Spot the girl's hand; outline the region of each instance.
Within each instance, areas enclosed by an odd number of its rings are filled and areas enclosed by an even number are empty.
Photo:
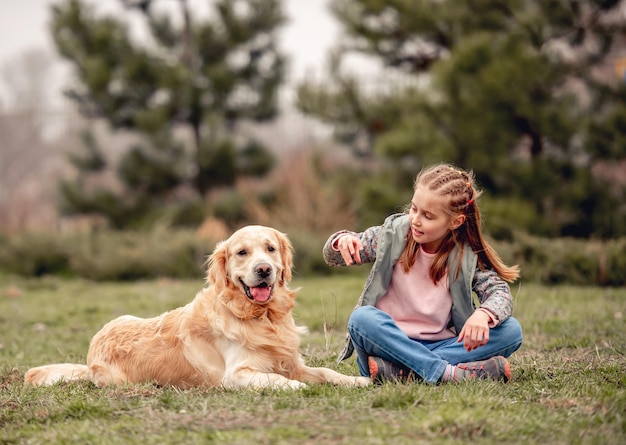
[[[458,337],[458,342],[464,342],[464,347],[468,352],[486,344],[489,340],[489,324],[490,318],[488,314],[481,310],[477,310],[468,318]]]
[[[354,263],[361,264],[360,251],[364,249],[361,240],[357,237],[353,235],[349,234],[343,234],[336,242],[337,249],[341,254],[343,259],[346,265],[351,265]]]

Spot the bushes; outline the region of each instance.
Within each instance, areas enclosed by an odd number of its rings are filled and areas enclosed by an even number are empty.
[[[493,244],[506,262],[520,264],[522,280],[537,282],[545,284],[559,284],[617,286],[626,285],[626,238],[606,241],[573,239],[569,238],[545,239],[523,234],[515,234],[512,241],[508,242],[501,241]]]
[[[606,260],[601,277],[604,282],[600,283],[615,286],[622,286],[626,284],[626,238],[622,238],[620,239],[607,242],[606,249]]]
[[[64,247],[67,243],[59,237],[49,233],[37,232],[21,233],[10,238],[6,237],[0,237],[0,269],[26,276],[40,276],[50,274],[61,274],[69,272],[69,254]]]
[[[313,275],[326,275],[334,271],[324,262],[322,255],[322,250],[327,237],[323,237],[301,231],[289,231],[288,234],[294,248],[294,276]]]
[[[164,276],[176,278],[197,277],[202,276],[202,268],[204,260],[213,247],[199,241],[191,231],[157,229],[147,233],[127,232],[101,232],[88,237],[84,236],[68,247],[70,254],[70,268],[76,275],[95,280],[129,280]]]
[[[159,277],[186,278],[203,278],[205,260],[219,239],[203,239],[193,231],[160,227],[147,232],[124,232],[103,230],[91,234],[79,233],[61,235],[46,233],[25,233],[12,237],[0,237],[0,270],[27,276],[39,276],[47,274],[72,275],[99,281],[108,280],[129,280]],[[508,264],[519,264],[522,271],[522,280],[547,284],[626,286],[626,238],[604,242],[573,239],[547,239],[516,233],[508,240],[494,241],[494,247]],[[346,269],[329,268],[323,261],[321,251],[326,237],[303,231],[287,230],[295,250],[295,276],[337,273]]]
[[[128,280],[166,276],[175,278],[202,277],[206,257],[213,249],[215,242],[199,239],[193,231],[157,228],[149,232],[136,232],[102,231],[91,234],[77,233],[64,235],[37,233],[24,233],[16,237],[0,239],[0,270],[28,276],[40,276],[46,274],[62,274],[79,276],[99,281],[110,280]]]

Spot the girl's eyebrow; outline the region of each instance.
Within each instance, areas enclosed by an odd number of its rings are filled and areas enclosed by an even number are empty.
[[[423,214],[424,213],[434,214],[435,213],[431,210],[427,209],[421,209]],[[412,200],[411,202],[411,206],[418,208],[418,207]]]

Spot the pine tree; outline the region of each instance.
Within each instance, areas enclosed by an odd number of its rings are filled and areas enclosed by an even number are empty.
[[[239,175],[264,175],[272,166],[273,158],[258,142],[235,139],[237,123],[243,120],[266,121],[277,115],[277,91],[283,80],[285,60],[276,45],[276,29],[284,21],[279,0],[214,0],[212,12],[205,17],[191,10],[186,0],[163,2],[156,0],[119,0],[127,13],[118,17],[97,15],[93,7],[80,0],[67,0],[53,6],[51,28],[58,51],[72,65],[77,82],[66,92],[85,117],[105,120],[113,130],[125,130],[137,135],[137,142],[127,148],[119,164],[109,165],[107,157],[91,135],[84,142],[85,153],[70,159],[79,172],[76,180],[63,182],[61,186],[67,213],[101,213],[117,227],[132,224],[165,202],[180,200],[180,188],[192,190],[197,202],[215,187],[232,186]],[[87,187],[89,176],[113,168],[122,190]],[[128,19],[134,17],[133,27],[141,24],[146,32],[142,40],[135,37]],[[161,8],[175,3],[180,12]],[[181,129],[191,136],[181,138]]]
[[[626,84],[615,77],[613,68],[620,49],[626,50],[626,2],[618,0],[466,0],[337,0],[331,8],[346,30],[347,38],[339,44],[331,71],[332,82],[305,82],[299,87],[299,108],[333,125],[342,141],[358,149],[358,153],[385,159],[391,166],[386,178],[394,177],[406,188],[421,165],[448,160],[476,172],[481,184],[503,200],[522,202],[528,211],[540,215],[530,225],[533,230],[546,234],[615,236],[626,232],[621,222],[626,216],[624,182],[616,187],[592,172],[598,165],[610,166],[626,158],[625,124]],[[386,79],[374,88],[375,95],[363,87],[363,80],[342,70],[346,54],[363,53],[380,61],[387,69]]]

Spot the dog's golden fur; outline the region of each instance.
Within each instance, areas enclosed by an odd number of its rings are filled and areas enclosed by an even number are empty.
[[[300,388],[307,382],[330,382],[337,385],[362,386],[370,383],[369,378],[346,376],[328,368],[306,366],[299,354],[300,335],[304,330],[295,324],[292,314],[296,291],[289,289],[293,256],[292,247],[287,237],[275,229],[259,226],[248,226],[235,232],[230,238],[218,244],[208,263],[207,286],[189,304],[154,318],[144,319],[126,315],[109,322],[94,336],[90,344],[86,365],[60,364],[40,366],[27,371],[24,381],[34,384],[51,384],[60,380],[88,379],[99,386],[145,382],[184,388],[199,386],[250,387],[254,388],[273,387]]]

